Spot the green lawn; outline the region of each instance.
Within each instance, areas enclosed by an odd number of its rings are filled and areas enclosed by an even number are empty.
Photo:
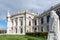
[[[45,38],[39,37],[28,36],[18,35],[0,35],[0,40],[47,40]]]

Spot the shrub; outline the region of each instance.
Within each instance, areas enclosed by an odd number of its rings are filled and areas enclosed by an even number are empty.
[[[26,35],[33,36],[42,37],[46,37],[47,39],[48,32],[30,32],[26,33]]]

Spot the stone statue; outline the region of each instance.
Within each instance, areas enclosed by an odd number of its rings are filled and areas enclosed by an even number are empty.
[[[50,12],[50,21],[49,21],[49,32],[48,32],[48,39],[47,40],[59,40],[59,35],[60,35],[59,33],[59,18],[55,11],[53,10]],[[59,34],[59,35],[58,35]]]

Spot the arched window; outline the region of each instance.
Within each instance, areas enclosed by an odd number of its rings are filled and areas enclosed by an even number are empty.
[[[29,21],[29,26],[31,26],[31,21]]]

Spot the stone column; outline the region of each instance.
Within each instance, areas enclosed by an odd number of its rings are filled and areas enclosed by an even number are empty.
[[[33,20],[31,20],[31,26],[33,26]]]
[[[38,19],[39,27],[39,32],[41,32],[41,18]]]
[[[17,33],[20,34],[20,25],[21,27],[20,22],[20,18],[18,18],[17,23],[18,21],[17,29]]]
[[[13,34],[17,33],[16,32],[16,22],[14,18],[13,20]]]
[[[23,20],[23,33],[25,36],[26,30],[26,20],[24,15]]]
[[[31,32],[33,32],[33,20],[31,20]]]
[[[38,22],[38,17],[37,20],[37,25],[39,25]]]
[[[37,33],[39,31],[39,27],[38,18],[37,19]]]

